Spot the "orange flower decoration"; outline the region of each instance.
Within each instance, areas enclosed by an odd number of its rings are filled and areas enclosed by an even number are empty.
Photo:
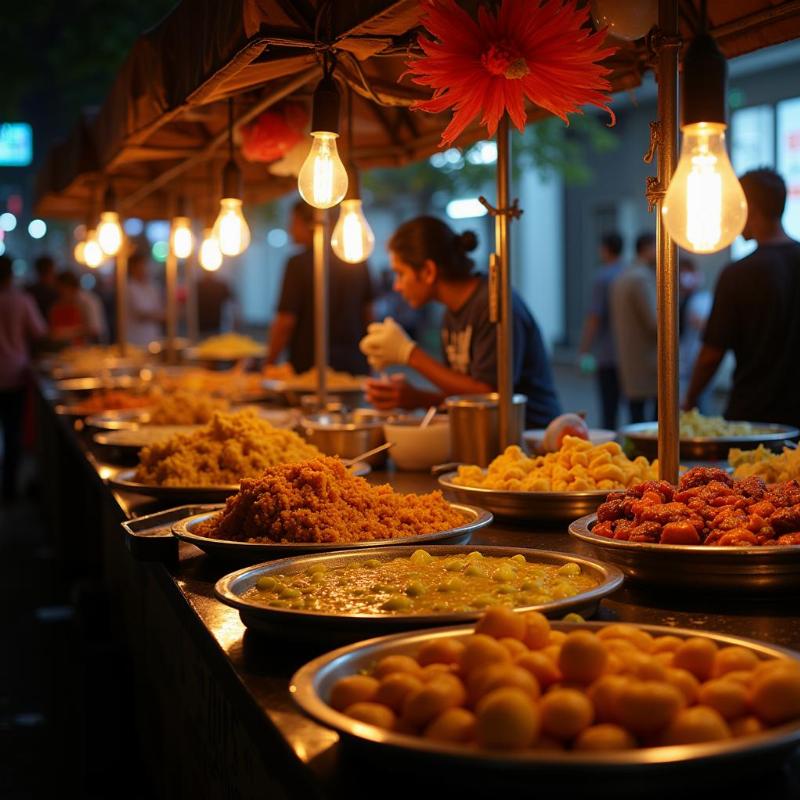
[[[578,10],[575,0],[563,4],[558,0],[502,0],[496,16],[481,6],[477,23],[453,0],[423,0],[426,12],[422,22],[435,40],[420,35],[418,42],[425,55],[413,59],[408,66],[413,82],[434,88],[432,99],[414,104],[413,108],[433,113],[454,110],[453,118],[442,135],[442,146],[451,144],[479,113],[490,136],[494,134],[503,113],[507,111],[517,128],[522,130],[526,124],[525,98],[560,117],[568,124],[567,113],[579,112],[582,104],[592,104],[608,112],[614,125],[615,117],[608,105],[611,86],[606,77],[610,71],[597,62],[615,53],[616,48],[603,46],[605,34],[584,26],[589,16],[588,6]]]

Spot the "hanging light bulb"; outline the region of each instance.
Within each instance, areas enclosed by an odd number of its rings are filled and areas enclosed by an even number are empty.
[[[103,203],[104,210],[100,215],[100,219],[97,229],[97,240],[105,255],[110,256],[115,256],[121,248],[124,239],[124,235],[119,216],[116,210],[116,200],[113,188],[109,185],[106,190]]]
[[[658,16],[658,0],[591,0],[591,12],[598,28],[606,28],[609,34],[619,39],[630,41],[638,39],[645,36],[657,22]]]
[[[311,148],[300,170],[298,177],[298,189],[304,200],[313,207],[325,209],[335,206],[344,198],[347,191],[348,177],[345,167],[338,153],[336,142],[339,134],[339,93],[333,78],[328,73],[320,82],[314,91],[311,133],[313,140]]]
[[[223,257],[218,241],[214,235],[212,228],[205,228],[203,235],[203,239],[199,251],[199,262],[202,268],[210,272],[217,271],[220,267],[222,263]]]
[[[683,248],[693,253],[712,253],[729,246],[742,231],[747,217],[747,203],[743,191],[730,163],[725,144],[726,116],[725,109],[727,63],[712,37],[704,33],[696,37],[689,46],[684,60],[682,102],[683,117],[681,155],[662,205],[663,220],[671,237]]]
[[[73,256],[77,264],[86,265],[84,253],[86,244],[85,240],[82,239],[76,243],[73,252]]]
[[[84,264],[88,267],[94,269],[100,266],[107,257],[99,243],[96,230],[89,230],[86,237],[82,254]]]
[[[372,254],[374,247],[374,234],[364,215],[360,196],[358,179],[356,169],[352,164],[348,170],[348,189],[346,198],[341,202],[339,218],[334,228],[331,239],[331,245],[334,252],[342,261],[354,264],[363,262]]]
[[[213,234],[217,240],[222,254],[228,256],[237,256],[246,250],[250,243],[250,231],[242,210],[242,183],[241,172],[233,156],[233,110],[232,101],[229,101],[229,158],[223,170],[223,189],[220,210],[214,225]]]
[[[170,235],[170,247],[177,258],[182,259],[186,259],[191,255],[194,245],[194,239],[192,229],[192,222],[186,212],[186,201],[184,197],[179,197],[178,202],[178,213],[172,220]]]

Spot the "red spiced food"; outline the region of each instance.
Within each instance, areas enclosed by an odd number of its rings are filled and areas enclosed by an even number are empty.
[[[756,476],[736,481],[721,469],[696,467],[683,474],[677,489],[666,481],[648,481],[621,493],[610,494],[597,511],[597,522],[592,529],[593,533],[613,539],[657,544],[751,547],[800,544],[800,484],[794,480],[769,486]]]

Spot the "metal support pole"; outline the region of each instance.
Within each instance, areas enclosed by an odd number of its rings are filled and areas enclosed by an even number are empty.
[[[171,365],[176,363],[177,359],[176,348],[177,320],[177,282],[178,260],[170,244],[166,260],[166,279],[165,283],[166,295],[166,362]]]
[[[658,51],[657,72],[660,137],[658,149],[658,182],[660,191],[656,204],[657,228],[657,321],[658,371],[658,449],[660,478],[677,485],[679,472],[679,404],[678,257],[677,248],[664,225],[661,212],[664,195],[675,169],[678,149],[678,116],[677,93],[679,48],[678,31],[678,0],[659,0],[659,28],[666,39]]]
[[[116,256],[115,273],[116,334],[117,344],[120,356],[125,357],[127,348],[127,287],[128,245],[125,241]]]
[[[329,242],[330,238],[327,210],[317,209],[315,215],[313,242],[314,276],[314,303],[315,361],[317,369],[317,401],[320,410],[325,410],[328,400],[327,389],[328,342],[329,328],[328,287],[330,260]]]
[[[185,262],[185,276],[187,288],[186,315],[187,337],[191,345],[197,344],[198,336],[198,289],[197,285],[199,272],[198,267],[198,245],[192,252]]]
[[[505,113],[499,123],[497,134],[497,213],[495,217],[496,284],[499,300],[497,307],[499,315],[497,330],[497,388],[499,396],[499,443],[501,451],[510,444],[517,444],[513,421],[513,330],[510,262],[509,214],[505,213],[510,207],[510,168],[511,152],[509,117]]]

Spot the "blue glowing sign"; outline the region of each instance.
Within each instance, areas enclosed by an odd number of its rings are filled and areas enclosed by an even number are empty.
[[[32,127],[27,123],[1,123],[0,128],[0,167],[22,167],[27,166],[32,162],[33,148]]]

